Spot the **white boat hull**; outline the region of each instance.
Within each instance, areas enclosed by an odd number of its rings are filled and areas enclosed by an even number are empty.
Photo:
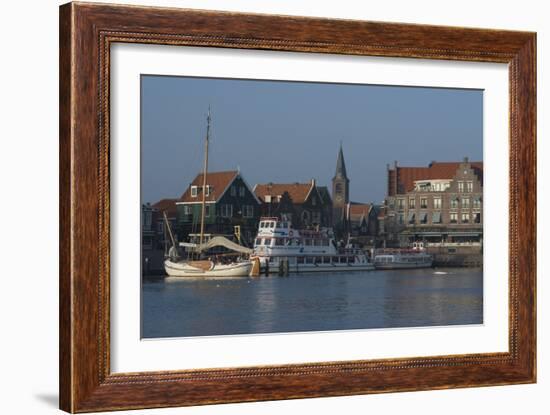
[[[228,264],[212,264],[210,270],[192,266],[189,262],[184,261],[176,262],[167,259],[164,263],[166,273],[171,277],[249,277],[253,265],[252,261],[246,261]]]
[[[396,262],[392,263],[374,263],[374,267],[378,270],[399,269],[409,269],[424,268],[428,268],[432,267],[432,261],[428,262],[408,263],[400,263]]]
[[[292,258],[288,258],[289,263],[288,266],[288,272],[293,273],[303,273],[326,272],[341,272],[364,271],[370,271],[376,269],[372,263],[366,261],[362,262],[334,264],[332,263],[328,264],[316,263],[318,264],[297,263],[296,259],[291,257]],[[260,261],[264,274],[267,266],[269,274],[275,274],[279,273],[280,262],[277,260],[269,262],[269,257],[260,257]]]

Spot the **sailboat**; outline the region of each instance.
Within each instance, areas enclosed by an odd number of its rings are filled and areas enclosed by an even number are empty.
[[[167,274],[172,277],[245,277],[250,276],[254,263],[251,259],[235,259],[228,263],[217,262],[209,259],[181,259],[174,236],[169,223],[164,213],[164,222],[169,234],[172,246],[169,251],[168,256],[164,263],[164,267]],[[214,247],[221,246],[247,257],[253,252],[253,250],[235,243],[224,237],[218,236],[211,239],[205,244],[204,240],[206,193],[208,163],[208,155],[210,132],[211,114],[209,109],[207,119],[207,129],[205,141],[205,156],[204,161],[201,209],[200,240],[198,244],[186,243],[180,243],[180,246],[184,246],[190,251],[192,255],[200,257],[205,251]]]

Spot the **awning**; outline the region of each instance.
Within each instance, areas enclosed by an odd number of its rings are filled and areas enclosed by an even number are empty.
[[[209,240],[208,242],[198,246],[194,249],[199,252],[218,246],[222,246],[228,249],[238,252],[249,254],[253,252],[253,250],[235,243],[222,236],[218,236]]]
[[[433,212],[432,221],[432,223],[441,223],[441,212]]]
[[[479,236],[483,233],[481,232],[449,232],[448,235],[450,237],[460,236],[464,237],[471,236]]]

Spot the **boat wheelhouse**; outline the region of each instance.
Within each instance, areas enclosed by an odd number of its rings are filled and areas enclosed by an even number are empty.
[[[360,249],[352,247],[339,247],[334,238],[334,234],[330,228],[320,228],[316,230],[299,230],[293,229],[289,220],[272,217],[262,217],[259,223],[258,233],[255,239],[253,255],[259,258],[261,266],[265,273],[273,273],[280,272],[282,266],[287,267],[287,272],[321,272],[363,270],[370,270],[375,269],[365,253]]]

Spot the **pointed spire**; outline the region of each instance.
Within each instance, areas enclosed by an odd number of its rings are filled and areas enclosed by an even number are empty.
[[[336,167],[335,178],[347,178],[347,174],[346,169],[343,152],[342,141],[340,143],[340,147],[337,159],[337,163]]]

